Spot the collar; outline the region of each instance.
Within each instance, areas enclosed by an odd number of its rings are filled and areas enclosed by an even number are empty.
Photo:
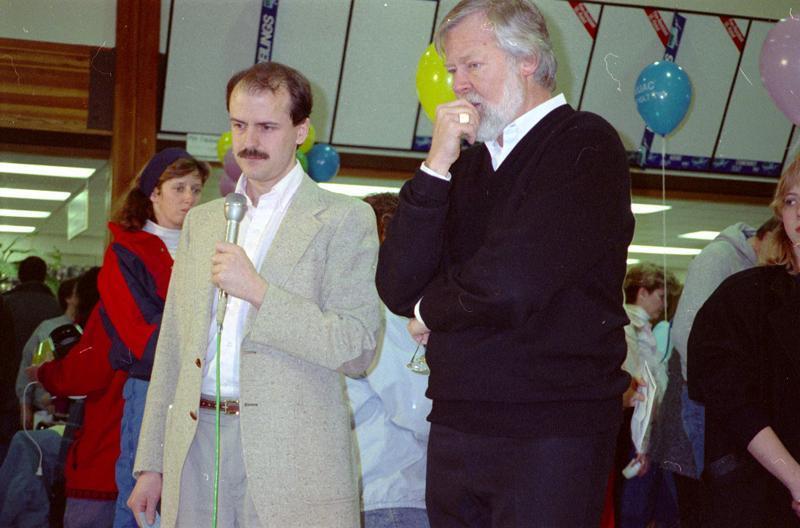
[[[179,238],[181,230],[179,229],[173,229],[164,227],[148,219],[142,229],[142,230],[160,237],[161,238]]]
[[[648,325],[650,320],[649,315],[644,308],[635,304],[625,304],[624,307],[627,315],[630,320],[632,325],[636,328],[643,328]]]
[[[496,140],[487,141],[485,144],[492,158],[495,169],[500,163],[494,163],[495,160],[502,157],[503,152],[507,153],[511,151],[522,138],[537,124],[548,114],[557,108],[568,103],[567,102],[564,95],[561,93],[536,106],[517,118],[504,128],[502,133],[503,143],[502,147]]]
[[[158,237],[164,244],[173,257],[177,249],[180,237],[181,231],[180,229],[172,229],[164,227],[148,219],[142,230]]]
[[[285,205],[286,201],[292,197],[302,181],[305,174],[299,162],[296,162],[293,168],[279,181],[274,185],[270,191],[259,196],[257,209],[267,206],[268,201],[263,198],[272,197],[277,197],[279,207]],[[246,191],[247,187],[247,177],[243,175],[238,181],[234,192],[242,194],[246,197],[248,208],[248,213],[254,206],[252,201]]]

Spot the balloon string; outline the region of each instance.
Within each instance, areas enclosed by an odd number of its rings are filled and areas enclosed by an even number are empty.
[[[667,210],[666,203],[666,136],[662,134],[661,173],[661,185],[662,225],[662,247],[667,248],[667,232],[666,228],[667,224],[666,217]],[[663,316],[665,321],[668,321],[669,295],[670,288],[668,282],[667,257],[666,252],[662,252],[662,262],[664,277],[664,283],[665,287]]]

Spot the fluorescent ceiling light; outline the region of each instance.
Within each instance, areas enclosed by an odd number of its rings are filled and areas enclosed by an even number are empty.
[[[0,162],[0,173],[29,175],[85,179],[90,177],[95,172],[94,168],[60,166],[50,165],[28,164]]]
[[[0,187],[0,198],[11,198],[24,199],[41,200],[64,201],[70,197],[71,193],[59,191],[46,191],[30,189]]]
[[[399,192],[401,184],[400,183],[395,187],[389,186],[367,185],[332,183],[320,183],[319,186],[327,190],[338,193],[356,197],[362,197],[376,193],[391,192],[395,193]]]
[[[649,204],[635,203],[631,203],[631,209],[634,214],[648,214],[660,212],[668,210],[672,208],[672,207],[668,205]]]
[[[34,226],[12,225],[4,225],[0,224],[0,232],[19,233],[31,233],[36,230]]]
[[[654,254],[665,255],[678,255],[691,256],[699,254],[701,251],[700,249],[690,248],[659,246],[635,245],[630,245],[628,249],[628,253]]]
[[[26,210],[9,209],[0,209],[0,217],[34,218],[47,218],[50,216],[50,212],[46,211]]]
[[[699,231],[681,234],[680,233],[679,238],[693,239],[702,240],[713,240],[719,235],[718,231],[701,230]]]
[[[627,265],[631,265],[640,263],[640,259],[633,258],[629,258],[625,261]]]

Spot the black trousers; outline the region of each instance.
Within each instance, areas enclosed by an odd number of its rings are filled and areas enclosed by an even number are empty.
[[[495,437],[465,433],[433,423],[429,437],[426,502],[431,526],[435,528],[467,527],[520,528],[546,527],[565,528],[578,527],[596,528],[600,521],[608,477],[612,464],[617,433],[616,429],[598,435],[578,437],[522,438]]]

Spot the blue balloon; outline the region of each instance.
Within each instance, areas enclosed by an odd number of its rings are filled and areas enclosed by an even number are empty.
[[[328,144],[316,143],[306,154],[308,165],[308,174],[315,182],[324,182],[329,180],[335,176],[338,171],[340,164],[340,159],[338,154],[334,148]]]
[[[660,135],[665,136],[673,131],[683,120],[691,103],[692,95],[692,87],[687,73],[679,66],[669,61],[658,61],[644,68],[636,81],[635,96],[638,111],[648,127]]]

